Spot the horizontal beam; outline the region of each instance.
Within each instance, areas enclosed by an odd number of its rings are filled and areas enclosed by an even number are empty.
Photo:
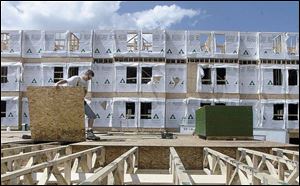
[[[278,151],[282,151],[284,153],[292,155],[296,155],[299,156],[299,151],[295,151],[284,149],[276,148],[272,148],[272,151],[277,152]]]
[[[97,151],[103,148],[103,146],[98,146],[100,147],[97,147],[89,149],[83,151],[68,155],[62,157],[51,161],[39,164],[33,166],[28,168],[24,168],[11,172],[1,175],[1,182],[16,178],[26,174],[30,174],[39,170],[55,166],[74,159],[82,156],[88,153],[92,153]]]
[[[177,184],[181,185],[192,185],[192,181],[189,176],[186,172],[186,171],[183,164],[174,147],[170,147],[170,154],[173,161],[172,162],[174,165],[175,170],[176,178],[178,178],[179,183]],[[178,183],[174,183],[176,184]]]
[[[47,149],[35,151],[22,154],[13,155],[11,156],[1,158],[1,164],[11,161],[14,161],[20,159],[29,158],[33,156],[37,156],[51,152],[55,152],[63,149],[65,149],[69,146],[65,145],[67,146],[61,146]]]
[[[57,145],[60,143],[56,142],[52,142],[48,143],[37,144],[31,145],[25,145],[14,147],[7,148],[1,149],[1,157],[7,153],[14,151],[19,151],[24,150],[28,148],[30,148],[32,151],[32,148],[36,147],[40,148],[46,145],[56,145],[57,143]],[[11,155],[13,155],[12,153]]]
[[[132,148],[120,156],[112,162],[103,168],[101,169],[92,176],[90,177],[86,180],[79,184],[82,185],[89,185],[94,183],[98,181],[96,180],[101,180],[106,177],[108,176],[108,174],[115,170],[118,166],[118,165],[121,161],[125,161],[129,156],[137,151],[138,147],[134,147]]]
[[[238,148],[239,151],[243,151],[247,153],[255,155],[261,157],[265,157],[267,159],[274,160],[272,161],[277,161],[282,163],[292,165],[290,166],[298,167],[298,165],[299,163],[295,161],[287,159],[277,156],[276,156],[269,154],[257,151],[244,148]]]
[[[234,159],[228,156],[214,150],[213,150],[206,147],[205,146],[204,151],[213,155],[235,167],[242,171],[246,172],[247,175],[252,175],[262,181],[266,180],[270,183],[273,183],[277,185],[280,184],[286,184],[286,183],[280,180],[273,178],[275,177],[270,176],[267,174],[259,172],[258,170],[245,164]]]

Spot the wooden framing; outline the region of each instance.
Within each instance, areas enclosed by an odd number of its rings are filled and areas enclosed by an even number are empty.
[[[294,151],[285,149],[276,148],[272,148],[273,153],[275,152],[277,156],[281,157],[295,161],[299,162],[299,153],[298,151]]]
[[[98,167],[103,166],[105,159],[105,152],[103,146],[93,148],[89,149],[79,152],[61,157],[56,154],[49,155],[50,161],[31,166],[25,166],[24,168],[3,174],[1,176],[1,184],[33,184],[46,185],[48,182],[51,175],[53,174],[57,181],[58,185],[68,185],[72,184],[71,179],[71,174],[79,171],[88,172],[92,172]],[[37,172],[42,172],[42,178],[37,181],[34,177],[34,173],[39,173]],[[24,179],[19,179],[22,177]],[[61,173],[64,172],[64,175]]]
[[[1,52],[4,51],[10,50],[9,49],[9,43],[10,37],[9,33],[1,33]]]
[[[173,179],[173,183],[176,185],[192,185],[192,181],[188,174],[187,174],[183,164],[174,147],[170,147],[170,172],[172,175]]]
[[[79,46],[80,42],[79,38],[73,33],[70,33],[69,38],[69,50],[71,51],[75,51],[79,50]]]
[[[213,184],[225,184],[229,185],[233,184],[250,185],[273,184],[298,184],[299,175],[298,162],[291,159],[300,154],[296,151],[274,148],[271,150],[278,155],[269,154],[244,148],[237,148],[236,159],[232,158],[217,151],[206,147],[203,148],[203,170],[196,170],[202,172],[199,174],[190,170],[186,170],[181,159],[177,153],[174,147],[169,147],[169,170],[164,169],[164,173],[158,170],[152,170],[152,173],[148,172],[141,173],[144,169],[139,170],[137,165],[138,153],[138,147],[133,147],[111,162],[106,162],[105,155],[105,148],[101,146],[85,150],[72,154],[72,150],[70,145],[52,147],[56,142],[48,144],[47,149],[36,150],[41,144],[7,148],[9,152],[14,149],[18,149],[20,153],[7,156],[1,158],[1,184],[7,185],[16,184],[37,184],[44,185],[53,184],[66,185],[79,184],[84,185],[97,184],[99,185],[116,184],[120,185],[137,183],[142,184],[148,183],[149,179],[156,179],[153,173],[158,176],[156,181],[162,181],[156,183],[172,183],[176,185],[188,185],[208,183]],[[28,152],[21,151],[27,148],[33,151]],[[148,180],[144,179],[149,175]]]
[[[261,172],[265,172],[271,176],[275,178],[285,182],[288,184],[298,184],[299,182],[299,163],[296,161],[291,160],[286,158],[265,153],[248,149],[242,148],[238,148],[239,161],[246,161],[247,164]]]
[[[46,160],[48,161],[52,160],[54,156],[60,156],[63,154],[67,154],[67,147],[69,146],[58,146],[60,147],[56,147],[37,151],[30,152],[22,154],[19,154],[1,158],[1,174],[3,174],[7,172],[11,172],[15,170],[21,169],[25,167],[29,167],[44,161]]]
[[[10,147],[1,149],[1,158],[4,157],[18,154],[22,153],[35,151],[37,150],[41,150],[45,148],[45,147],[57,145],[60,143],[56,142],[51,142],[49,143],[36,144],[30,145],[25,145],[13,147]]]
[[[113,183],[119,185],[124,184],[124,174],[129,173],[134,173],[134,169],[136,161],[138,147],[134,147],[129,150],[120,156],[112,162],[97,172],[86,180],[80,183],[80,185],[102,184],[106,185],[110,180],[109,180],[109,176],[112,172],[113,178]]]
[[[225,181],[227,185],[236,184],[247,185],[254,184],[252,185],[269,184],[286,184],[286,183],[267,174],[262,172],[260,172],[256,169],[232,158],[216,151],[208,148],[204,148],[203,151],[204,152],[203,167],[204,171],[211,175],[219,175],[217,174],[225,175]]]

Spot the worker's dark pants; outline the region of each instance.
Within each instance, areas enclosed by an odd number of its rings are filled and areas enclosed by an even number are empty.
[[[86,102],[85,100],[84,103],[84,107],[85,113],[89,119],[96,119],[96,115],[90,107]]]

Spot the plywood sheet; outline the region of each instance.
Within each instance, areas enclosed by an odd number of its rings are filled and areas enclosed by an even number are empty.
[[[27,93],[29,104],[30,125],[31,131],[31,136],[34,141],[59,141],[68,142],[85,141],[84,115],[84,89],[81,87],[58,87],[60,88],[52,87],[28,87]]]

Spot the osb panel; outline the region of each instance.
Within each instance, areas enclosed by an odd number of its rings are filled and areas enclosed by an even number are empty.
[[[106,146],[105,149],[105,166],[107,165],[116,159],[127,151],[131,149],[133,147],[129,147],[127,146],[128,147],[122,146],[123,147],[119,146],[117,147],[111,146]]]
[[[28,87],[27,93],[29,104],[30,125],[31,129],[31,138],[35,141],[51,141],[76,142],[85,140],[84,117],[84,106],[83,102],[84,98],[84,89],[80,87],[62,87],[58,88],[52,87]]]
[[[186,170],[197,170],[202,169],[203,159],[203,148],[199,148],[183,147],[176,147],[175,149],[183,164]]]
[[[169,156],[170,152],[169,147],[139,147],[138,152],[138,157],[139,155],[138,161],[138,165],[139,169],[168,169],[169,167]]]

